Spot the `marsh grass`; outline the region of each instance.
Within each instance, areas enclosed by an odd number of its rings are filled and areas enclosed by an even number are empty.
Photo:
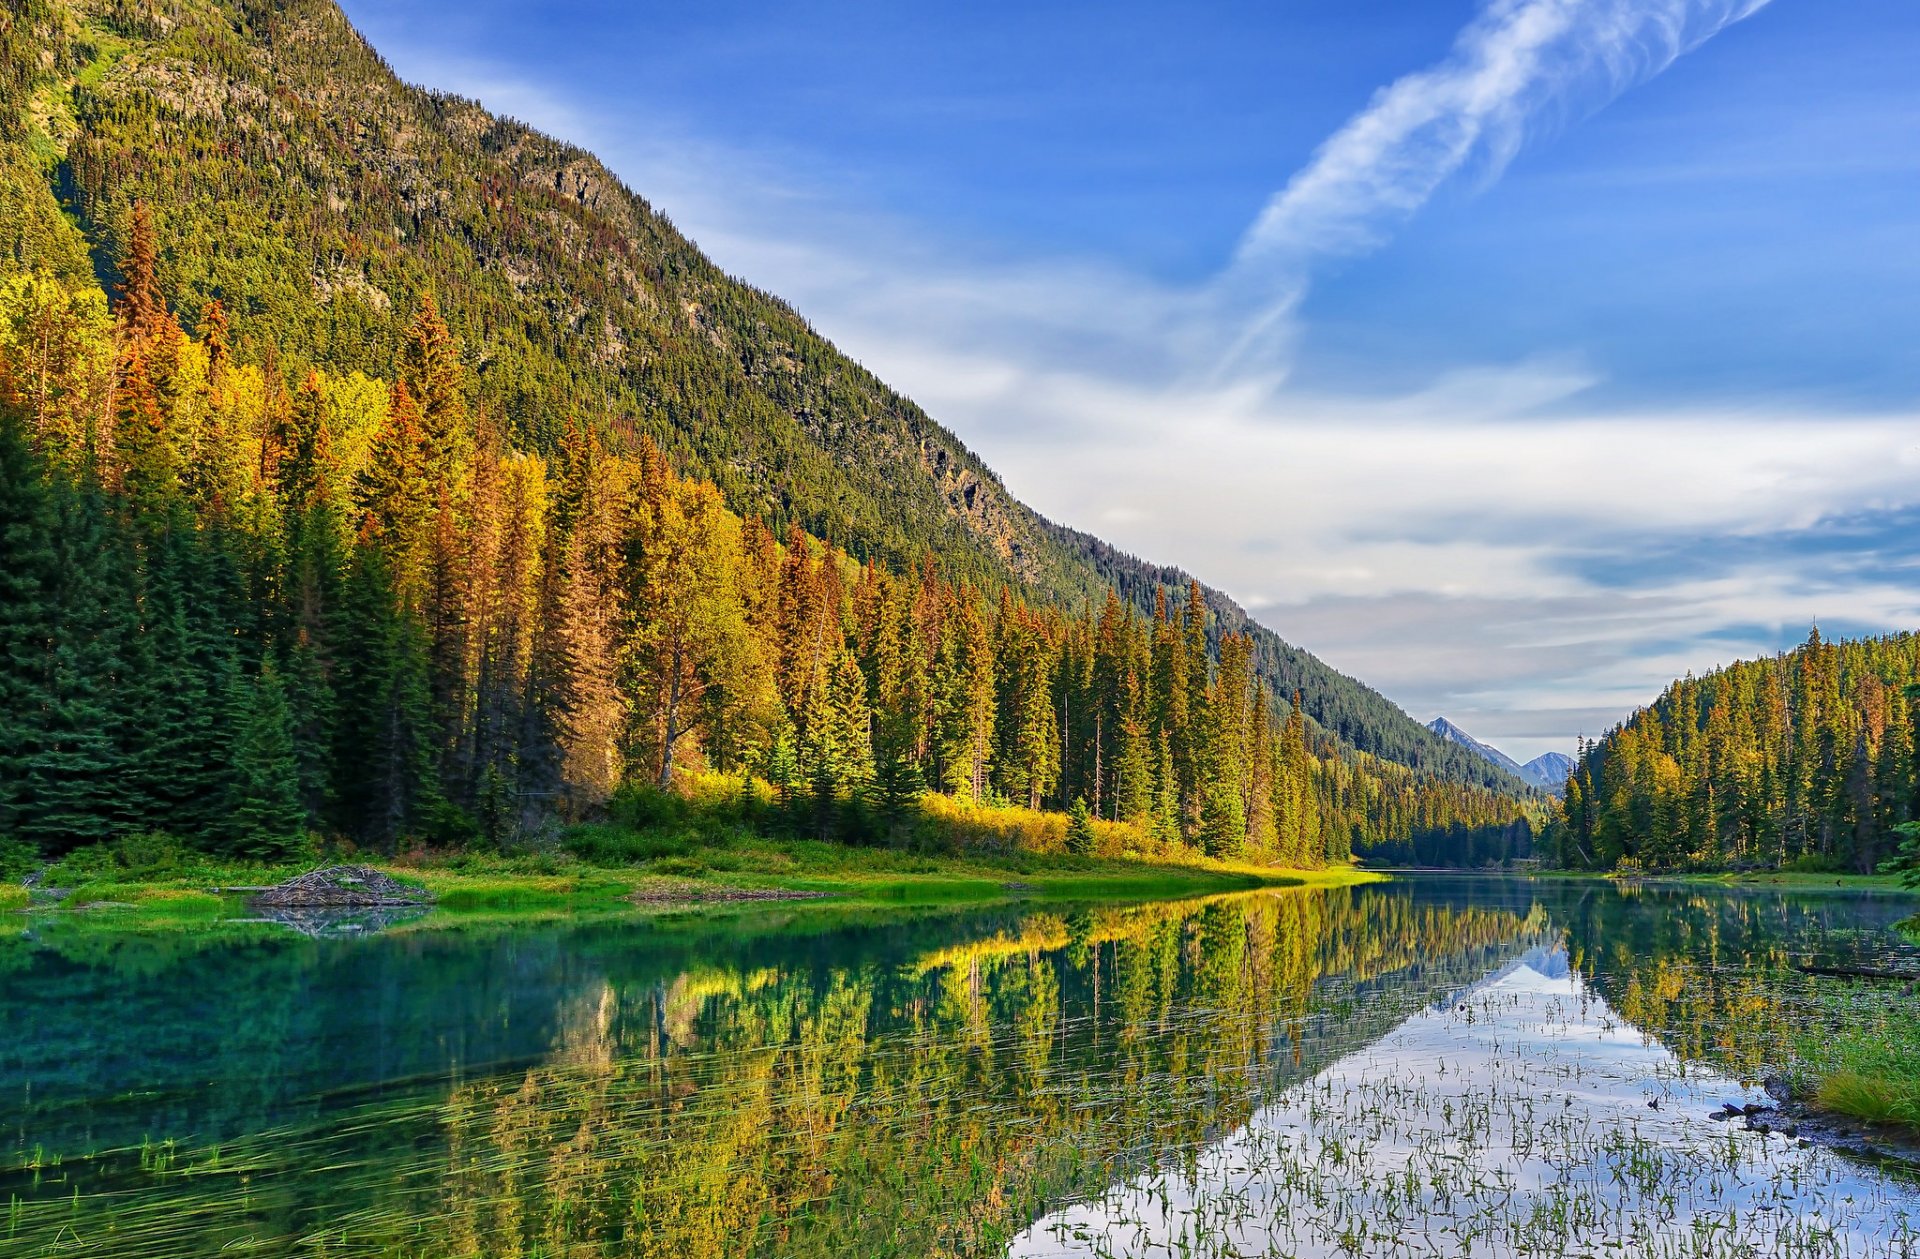
[[[0,884],[0,911],[17,910],[27,907],[30,897],[26,887],[13,883]]]
[[[1796,1039],[1795,1080],[1822,1109],[1868,1122],[1920,1129],[1920,994],[1888,990],[1887,986],[1840,982],[1822,983],[1816,990],[1810,1013],[1810,1029]]]

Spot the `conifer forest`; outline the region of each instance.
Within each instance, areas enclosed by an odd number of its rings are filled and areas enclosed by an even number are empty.
[[[6,0],[0,7],[0,1259],[1591,1259],[1920,1259],[1920,601],[1914,594],[1920,304],[1920,11],[1907,0],[1387,0],[1260,5],[438,0]]]

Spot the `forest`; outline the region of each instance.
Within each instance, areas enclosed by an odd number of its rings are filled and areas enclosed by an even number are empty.
[[[984,591],[1008,584],[1032,602],[1076,610],[1113,590],[1141,616],[1152,616],[1159,590],[1186,591],[1188,573],[1137,559],[1033,513],[959,438],[818,333],[790,305],[723,272],[662,214],[590,154],[465,99],[403,83],[330,0],[21,0],[0,11],[0,259],[29,274],[45,266],[73,285],[118,288],[136,200],[149,203],[157,229],[159,285],[197,337],[200,310],[218,300],[235,360],[272,366],[294,391],[313,368],[325,378],[396,380],[415,314],[430,296],[463,357],[467,407],[505,434],[506,445],[554,461],[569,425],[590,424],[626,452],[645,435],[679,475],[713,483],[736,516],[758,518],[782,540],[793,525],[862,561],[909,573],[931,554],[945,579]],[[1212,652],[1227,632],[1250,638],[1253,669],[1277,698],[1299,693],[1308,721],[1347,747],[1445,779],[1524,796],[1525,784],[1420,726],[1382,695],[1281,639],[1219,591],[1203,588]]]
[[[1656,702],[1580,752],[1561,811],[1542,841],[1560,863],[1571,867],[1721,870],[1788,867],[1869,873],[1906,852],[1920,855],[1912,823],[1920,804],[1920,640],[1913,633],[1830,643],[1815,628],[1802,646],[1770,658],[1746,662],[1675,682]]]
[[[647,436],[568,421],[551,456],[520,448],[497,415],[477,405],[464,354],[429,296],[414,311],[392,381],[311,367],[289,380],[269,346],[238,355],[218,300],[184,330],[160,289],[152,212],[132,206],[117,298],[44,267],[0,281],[0,778],[0,832],[46,856],[131,834],[160,831],[219,854],[267,860],[298,854],[316,835],[387,853],[409,844],[503,847],[539,842],[619,796],[718,775],[771,787],[770,826],[854,842],[891,843],[928,791],[986,804],[1075,811],[1067,843],[1089,845],[1093,819],[1128,827],[1126,847],[1311,866],[1424,831],[1513,825],[1520,804],[1485,788],[1442,781],[1342,749],[1254,674],[1248,637],[1214,633],[1199,588],[1158,592],[1154,614],[1141,616],[1113,592],[1075,611],[945,575],[931,553],[904,571],[729,510],[713,483],[679,475]]]

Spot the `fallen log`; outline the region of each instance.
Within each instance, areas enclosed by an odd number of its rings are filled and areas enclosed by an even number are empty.
[[[1889,982],[1912,983],[1920,982],[1920,973],[1890,971],[1885,969],[1827,966],[1799,963],[1795,963],[1795,969],[1806,974],[1819,977],[1850,978]]]

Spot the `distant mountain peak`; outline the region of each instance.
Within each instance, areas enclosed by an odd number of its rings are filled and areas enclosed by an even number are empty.
[[[1426,727],[1442,738],[1466,748],[1531,785],[1557,794],[1563,789],[1568,773],[1573,766],[1572,758],[1558,751],[1545,753],[1523,765],[1498,749],[1479,741],[1459,726],[1443,716],[1436,716]]]

